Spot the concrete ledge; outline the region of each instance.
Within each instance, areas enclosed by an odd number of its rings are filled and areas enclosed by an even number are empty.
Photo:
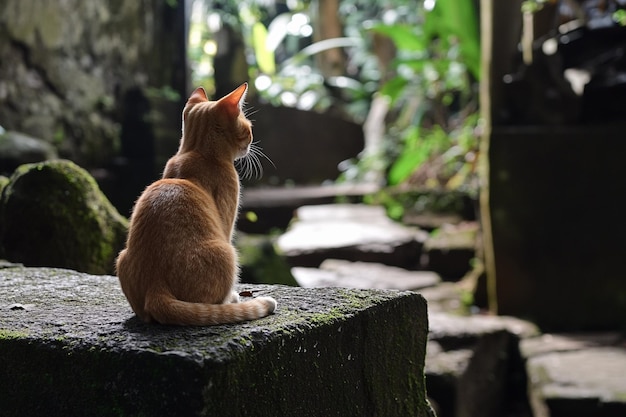
[[[280,304],[277,313],[264,319],[239,325],[198,328],[185,328],[145,325],[134,317],[123,296],[116,277],[90,275],[59,269],[10,267],[0,270],[0,415],[5,416],[60,416],[79,415],[102,416],[199,416],[212,415],[247,416],[431,416],[432,412],[425,397],[424,362],[428,325],[425,299],[411,292],[333,289],[308,289],[277,286],[244,285],[241,289],[275,297]]]

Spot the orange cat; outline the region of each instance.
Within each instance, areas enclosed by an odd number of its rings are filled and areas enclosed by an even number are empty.
[[[196,89],[190,97],[183,111],[183,133],[178,153],[167,162],[162,178],[147,187],[135,204],[131,218],[126,248],[120,252],[116,262],[117,272],[122,289],[135,313],[143,320],[176,325],[213,325],[257,319],[272,313],[276,307],[276,301],[270,297],[258,297],[240,304],[238,294],[232,290],[238,279],[237,251],[231,244],[239,201],[239,178],[233,162],[247,155],[252,144],[251,124],[241,111],[248,84],[244,84],[218,101],[209,101],[203,88]]]

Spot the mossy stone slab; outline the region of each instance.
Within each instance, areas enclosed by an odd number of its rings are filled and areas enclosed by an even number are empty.
[[[134,316],[113,276],[96,276],[63,269],[8,267],[0,270],[0,406],[3,416],[128,416],[432,416],[425,393],[424,362],[428,326],[426,302],[420,295],[410,292],[376,290],[310,289],[284,286],[242,285],[239,290],[276,297],[279,306],[275,314],[259,320],[240,324],[208,327],[172,327],[144,324]]]

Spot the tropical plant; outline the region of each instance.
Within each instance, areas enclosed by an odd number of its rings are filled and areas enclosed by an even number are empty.
[[[446,188],[473,187],[474,162],[477,154],[477,84],[480,73],[478,26],[473,0],[423,0],[417,4],[412,0],[343,0],[338,3],[342,36],[314,41],[319,2],[292,0],[281,4],[259,0],[195,0],[193,9],[203,11],[202,17],[192,20],[190,50],[196,76],[211,78],[210,58],[216,53],[217,27],[226,23],[242,34],[249,77],[263,99],[271,103],[318,110],[334,109],[359,121],[365,120],[373,97],[378,94],[387,97],[390,103],[383,151],[344,165],[346,179],[357,179],[374,164],[388,172],[388,183],[394,185],[407,182],[422,186]],[[382,70],[373,43],[376,37],[390,38],[395,46],[395,57],[392,62],[390,74]],[[346,67],[339,73],[327,74],[315,59],[326,52],[341,47]]]
[[[476,131],[478,106],[476,90],[480,72],[480,59],[477,21],[471,0],[439,0],[434,4],[425,3],[422,10],[423,22],[420,26],[385,25],[377,26],[372,29],[388,36],[394,41],[398,51],[394,65],[396,75],[381,87],[380,93],[388,97],[396,115],[387,132],[389,141],[398,145],[391,148],[389,158],[392,162],[388,174],[388,183],[395,185],[407,181],[433,188],[456,188],[470,185],[478,144]]]

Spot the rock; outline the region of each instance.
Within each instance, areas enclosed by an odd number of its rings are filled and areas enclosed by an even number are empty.
[[[18,132],[8,131],[0,134],[0,173],[10,174],[19,166],[23,164],[43,161],[57,158],[57,153],[55,148],[50,143]]]
[[[456,225],[444,225],[431,234],[424,243],[422,263],[422,268],[434,271],[440,274],[444,279],[453,280],[458,280],[471,270],[471,262],[475,255],[477,234],[479,229],[477,222],[464,222]]]
[[[409,269],[418,267],[422,243],[426,236],[425,232],[396,223],[388,218],[383,207],[358,204],[335,204],[331,205],[303,206],[297,210],[295,219],[288,231],[279,238],[277,242],[279,248],[287,257],[292,266],[318,267],[325,259],[342,259],[352,261],[375,262]]]
[[[535,417],[557,417],[561,416],[576,417],[581,416],[617,417],[626,415],[626,358],[625,341],[622,335],[615,333],[590,333],[586,334],[547,334],[543,336],[522,341],[521,350],[526,362],[526,367],[530,382],[529,393]]]
[[[333,289],[306,289],[282,286],[244,285],[238,289],[275,297],[279,306],[275,314],[253,322],[209,327],[173,327],[144,324],[134,316],[122,293],[116,277],[87,275],[68,270],[41,268],[8,268],[0,270],[0,406],[3,416],[64,416],[73,415],[110,416],[126,415],[167,416],[225,415],[232,416],[407,416],[434,417],[426,400],[423,372],[428,323],[425,300],[412,292]],[[33,306],[27,309],[8,309],[14,303]]]
[[[436,286],[424,288],[419,291],[422,296],[427,299],[429,307],[429,313],[436,312],[441,312],[456,313],[464,315],[469,314],[469,306],[466,299],[468,291],[464,289],[456,282],[443,282]]]
[[[530,323],[510,317],[478,316],[461,317],[445,313],[429,313],[430,332],[427,350],[426,371],[427,390],[435,405],[439,417],[495,417],[527,410],[525,373],[518,349],[518,338],[535,336],[539,331]]]
[[[329,184],[318,186],[287,186],[271,187],[266,186],[254,187],[244,187],[242,193],[241,210],[237,225],[238,229],[248,233],[271,233],[277,229],[285,230],[291,221],[296,210],[301,206],[310,205],[330,204],[340,199],[347,202],[362,202],[364,196],[374,193],[381,188],[375,184]],[[253,218],[249,218],[249,212],[254,213]]]
[[[102,193],[93,179],[87,172],[70,161],[58,160],[35,164],[21,165],[11,177],[0,198],[0,241],[8,260],[31,266],[49,266],[64,267],[97,274],[112,272],[115,257],[124,246],[128,224],[126,219],[119,214]]]
[[[42,3],[38,0],[4,0],[0,12],[0,121],[7,130],[17,130],[54,144],[62,155],[89,167],[107,165],[120,149],[120,132],[127,130],[124,116],[139,109],[125,107],[124,97],[127,91],[137,88],[170,92],[170,96],[181,95],[171,101],[178,101],[178,110],[176,119],[163,118],[161,110],[153,107],[143,114],[152,120],[155,127],[165,119],[178,127],[170,141],[176,145],[180,136],[180,110],[184,104],[186,48],[184,3],[180,2],[165,3],[159,0],[149,0],[143,3],[124,4],[117,2],[89,3],[78,0]]]
[[[274,249],[275,238],[263,235],[252,235],[241,233],[237,233],[235,240],[235,245],[239,252],[239,259],[241,270],[241,281],[246,283],[263,284],[279,284],[293,286],[299,286],[293,276],[285,258]]]
[[[437,285],[442,280],[436,273],[428,271],[411,271],[376,263],[366,262],[354,262],[332,259],[327,259],[317,268],[294,267],[291,272],[300,286],[305,287],[341,287],[346,288],[377,289],[416,290]]]

